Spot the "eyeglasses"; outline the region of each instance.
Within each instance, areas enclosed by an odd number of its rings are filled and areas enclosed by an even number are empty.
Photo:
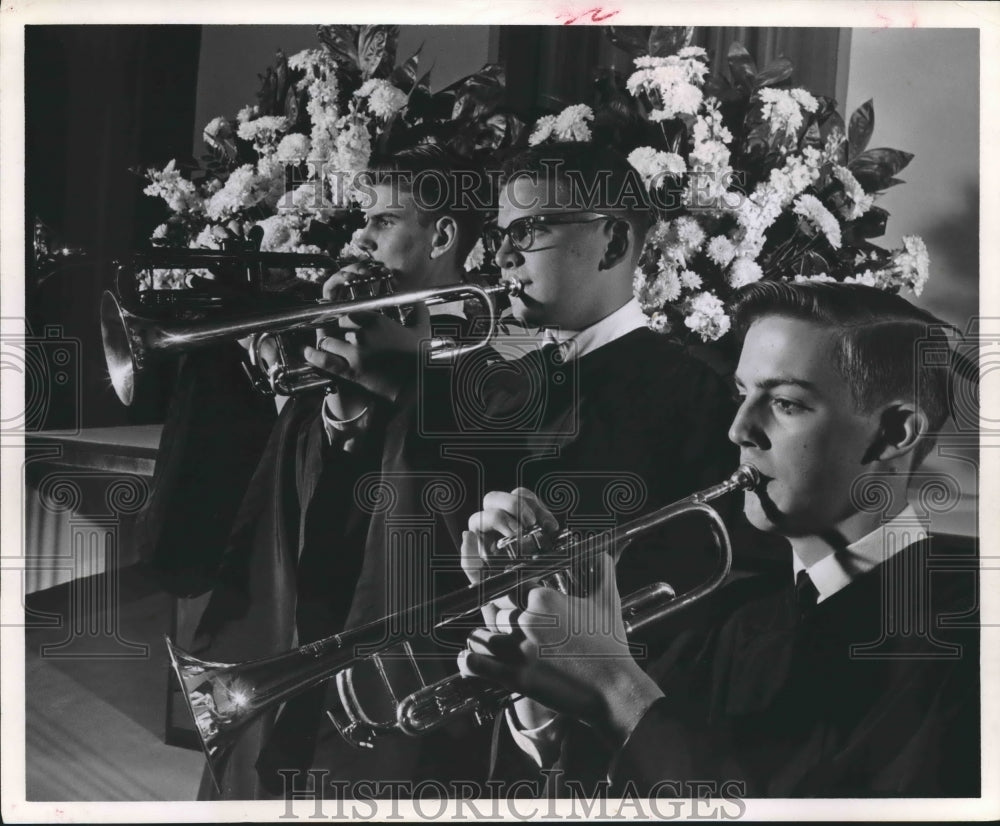
[[[512,245],[517,251],[528,251],[533,245],[535,238],[535,230],[537,226],[590,223],[602,220],[618,220],[612,216],[602,213],[586,212],[571,212],[528,216],[514,220],[505,229],[497,226],[487,227],[484,231],[484,245],[489,255],[496,255],[503,243],[505,238],[509,237]],[[588,218],[576,216],[593,216]]]

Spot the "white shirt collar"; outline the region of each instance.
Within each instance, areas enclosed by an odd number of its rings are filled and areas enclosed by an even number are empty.
[[[905,547],[928,538],[926,528],[919,520],[912,506],[908,506],[888,522],[839,551],[833,551],[807,567],[793,551],[793,577],[797,577],[799,571],[806,570],[818,593],[817,602],[821,602],[847,586],[851,581],[886,561]]]
[[[584,356],[617,339],[633,331],[647,326],[648,320],[637,299],[633,297],[619,308],[594,324],[579,332],[565,330],[556,327],[542,329],[542,343],[555,342],[563,348],[563,357],[567,361]]]

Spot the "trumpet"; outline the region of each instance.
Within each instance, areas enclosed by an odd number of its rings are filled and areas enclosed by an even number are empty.
[[[512,592],[528,580],[565,576],[567,572],[588,570],[600,553],[620,551],[642,535],[684,514],[699,513],[707,519],[718,548],[718,564],[711,578],[678,598],[667,583],[653,583],[622,600],[622,614],[627,634],[635,634],[684,609],[716,590],[727,579],[732,563],[732,549],[725,523],[709,502],[738,490],[753,490],[760,482],[760,473],[750,465],[741,465],[727,480],[587,540],[563,533],[552,552],[522,557],[522,552],[539,547],[537,530],[509,542],[506,550],[517,560],[505,569],[479,582],[367,624],[275,656],[234,664],[204,661],[187,654],[166,640],[171,662],[191,714],[214,779],[244,726],[263,712],[312,687],[335,678],[339,704],[327,714],[350,744],[371,749],[379,736],[395,730],[415,737],[439,728],[461,715],[473,715],[480,721],[489,719],[507,695],[503,690],[484,681],[454,675],[426,686],[413,654],[411,628],[428,616],[437,630],[479,611],[484,605]],[[354,685],[354,669],[365,662],[373,665],[381,677],[395,713],[381,720],[367,709]],[[385,665],[391,659],[411,666],[421,687],[398,700],[399,693],[388,680]]]
[[[350,313],[399,311],[418,304],[431,305],[472,299],[480,303],[486,322],[482,335],[474,342],[460,345],[445,337],[433,337],[429,343],[430,359],[437,361],[450,359],[485,347],[496,333],[498,319],[496,296],[519,294],[523,286],[515,280],[489,286],[463,283],[399,293],[392,292],[391,272],[377,267],[375,276],[346,286],[352,291],[349,300],[298,299],[288,306],[268,310],[243,300],[240,312],[224,316],[181,320],[142,316],[129,309],[146,291],[132,293],[132,301],[122,301],[110,290],[103,294],[100,307],[103,346],[112,385],[123,404],[132,405],[136,379],[156,357],[177,354],[220,341],[250,337],[256,364],[263,363],[261,348],[268,340],[274,340],[279,359],[267,369],[266,390],[282,396],[331,385],[335,379],[310,365],[292,365],[279,334],[322,327]],[[316,255],[264,253],[238,255],[205,251],[172,251],[158,255],[154,262],[160,267],[181,266],[238,265],[260,269],[265,266],[312,266],[338,270],[355,260]],[[180,314],[202,314],[206,308],[225,306],[225,297],[214,292],[197,292],[187,296],[185,290],[152,290],[153,295],[141,305],[180,308]],[[119,268],[119,294],[125,296],[135,283],[136,262],[143,267],[152,267],[150,256],[136,256],[131,264]],[[369,289],[368,297],[356,297],[359,286]],[[255,381],[259,389],[265,389],[265,382]]]

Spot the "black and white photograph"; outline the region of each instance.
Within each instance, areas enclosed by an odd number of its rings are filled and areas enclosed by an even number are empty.
[[[915,2],[495,3],[79,4],[41,0],[0,9],[2,260],[2,817],[6,823],[602,819],[990,820],[1000,818],[996,518],[987,504],[997,475],[990,365],[1000,338],[992,270],[1000,184],[991,145],[1000,121],[990,94],[1000,83],[1000,12],[992,4]]]

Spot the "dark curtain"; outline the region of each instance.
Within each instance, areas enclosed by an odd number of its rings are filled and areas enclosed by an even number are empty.
[[[124,408],[110,388],[100,340],[98,306],[100,293],[110,280],[113,259],[147,244],[151,230],[167,216],[165,204],[141,194],[145,181],[128,170],[164,164],[173,157],[191,155],[200,41],[200,26],[79,26],[29,26],[25,28],[26,250],[26,323],[30,336],[53,334],[79,342],[70,350],[79,363],[71,365],[69,382],[50,383],[51,403],[39,429],[104,426],[161,421],[170,375],[168,366],[151,375],[134,408]],[[88,260],[63,266],[51,274],[36,271],[31,251],[31,224],[36,216],[54,229],[61,242],[87,249]]]
[[[633,70],[632,57],[608,41],[603,26],[508,26],[500,29],[500,61],[505,67],[510,100],[516,110],[532,118],[559,110],[571,104],[591,101],[591,72],[598,66],[611,67],[627,75]],[[785,56],[795,64],[793,82],[821,94],[835,97],[838,50],[842,30],[832,28],[695,27],[692,43],[708,49],[713,71],[725,72],[727,50],[732,42],[740,41],[754,57],[761,68],[776,57]]]

